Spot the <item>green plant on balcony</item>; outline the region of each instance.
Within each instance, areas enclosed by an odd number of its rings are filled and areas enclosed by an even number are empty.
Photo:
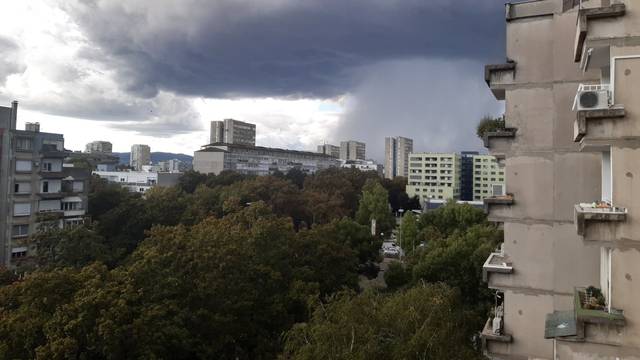
[[[589,286],[586,290],[584,294],[583,304],[583,308],[587,309],[596,310],[605,310],[606,306],[605,298],[600,289],[593,286]]]
[[[478,137],[482,139],[486,133],[491,132],[497,131],[505,129],[505,122],[504,117],[495,118],[491,116],[484,116],[480,121],[477,126],[476,133]]]

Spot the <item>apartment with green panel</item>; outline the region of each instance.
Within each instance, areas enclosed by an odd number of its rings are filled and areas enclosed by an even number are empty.
[[[423,202],[432,199],[444,200],[451,199],[459,200],[460,194],[460,181],[461,159],[460,155],[455,153],[441,153],[424,152],[409,154],[409,166],[408,183],[406,188],[407,194],[411,197],[416,196]]]

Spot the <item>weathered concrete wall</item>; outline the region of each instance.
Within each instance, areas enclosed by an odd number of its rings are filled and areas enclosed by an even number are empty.
[[[223,170],[224,164],[224,152],[214,152],[196,151],[194,153],[193,166],[194,170],[203,173],[210,174],[208,173],[219,174]]]

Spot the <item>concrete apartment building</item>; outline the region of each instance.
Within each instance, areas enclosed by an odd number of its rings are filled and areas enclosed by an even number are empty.
[[[486,198],[496,196],[505,195],[505,182],[504,167],[500,165],[495,156],[489,155],[474,155],[472,158],[473,180],[472,193],[472,201],[482,201]]]
[[[413,140],[408,138],[397,136],[399,137],[385,137],[385,162],[384,164],[385,178],[392,179],[397,176],[408,177],[409,159],[409,154],[413,152]]]
[[[362,142],[351,140],[346,141],[342,141],[340,147],[340,154],[339,158],[343,160],[366,160],[366,144]]]
[[[340,147],[338,146],[333,145],[329,144],[325,144],[321,145],[317,145],[317,152],[323,154],[329,155],[336,158],[340,158]]]
[[[430,199],[446,200],[451,199],[458,200],[460,196],[460,174],[461,158],[459,154],[453,153],[426,153],[413,153],[409,154],[409,170],[408,183],[406,187],[406,191],[409,197],[417,196],[420,200],[421,204]]]
[[[107,141],[92,141],[94,142],[87,143],[85,147],[85,152],[88,153],[100,153],[111,154],[112,152],[112,143]]]
[[[151,161],[151,153],[149,145],[139,144],[135,144],[131,146],[130,159],[130,165],[134,170],[138,171],[142,170],[142,166],[149,165]]]
[[[194,170],[203,173],[212,173],[217,175],[224,170],[232,170],[240,173],[254,175],[268,175],[276,171],[285,173],[293,168],[297,168],[306,173],[313,173],[319,170],[340,165],[340,161],[331,156],[314,152],[300,151],[273,148],[250,146],[235,144],[218,143],[206,145],[200,150],[194,152],[193,166]]]
[[[88,181],[91,174],[87,170],[65,166],[64,160],[68,153],[64,148],[64,135],[40,132],[39,123],[27,123],[25,130],[16,130],[18,102],[13,102],[11,107],[0,107],[0,125],[2,140],[0,163],[0,202],[5,205],[0,207],[0,264],[13,269],[31,261],[36,248],[28,239],[42,226],[51,226],[60,227],[71,226],[84,222],[87,205]]]
[[[496,290],[496,306],[481,335],[485,352],[491,359],[640,359],[640,286],[634,283],[640,280],[640,209],[640,167],[640,3],[636,0],[543,0],[506,4],[506,63],[486,66],[485,78],[495,97],[505,101],[505,129],[485,134],[485,145],[505,162],[506,195],[484,199],[490,220],[504,224],[504,244],[484,262],[483,271],[490,288]]]
[[[232,119],[225,119],[222,121],[211,121],[210,138],[210,143],[223,143],[244,145],[251,146],[255,146],[256,136],[256,125],[254,124]]]

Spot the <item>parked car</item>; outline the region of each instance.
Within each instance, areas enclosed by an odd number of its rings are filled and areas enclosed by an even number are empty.
[[[383,255],[386,257],[399,257],[400,255],[400,249],[397,247],[390,247],[383,250]]]

